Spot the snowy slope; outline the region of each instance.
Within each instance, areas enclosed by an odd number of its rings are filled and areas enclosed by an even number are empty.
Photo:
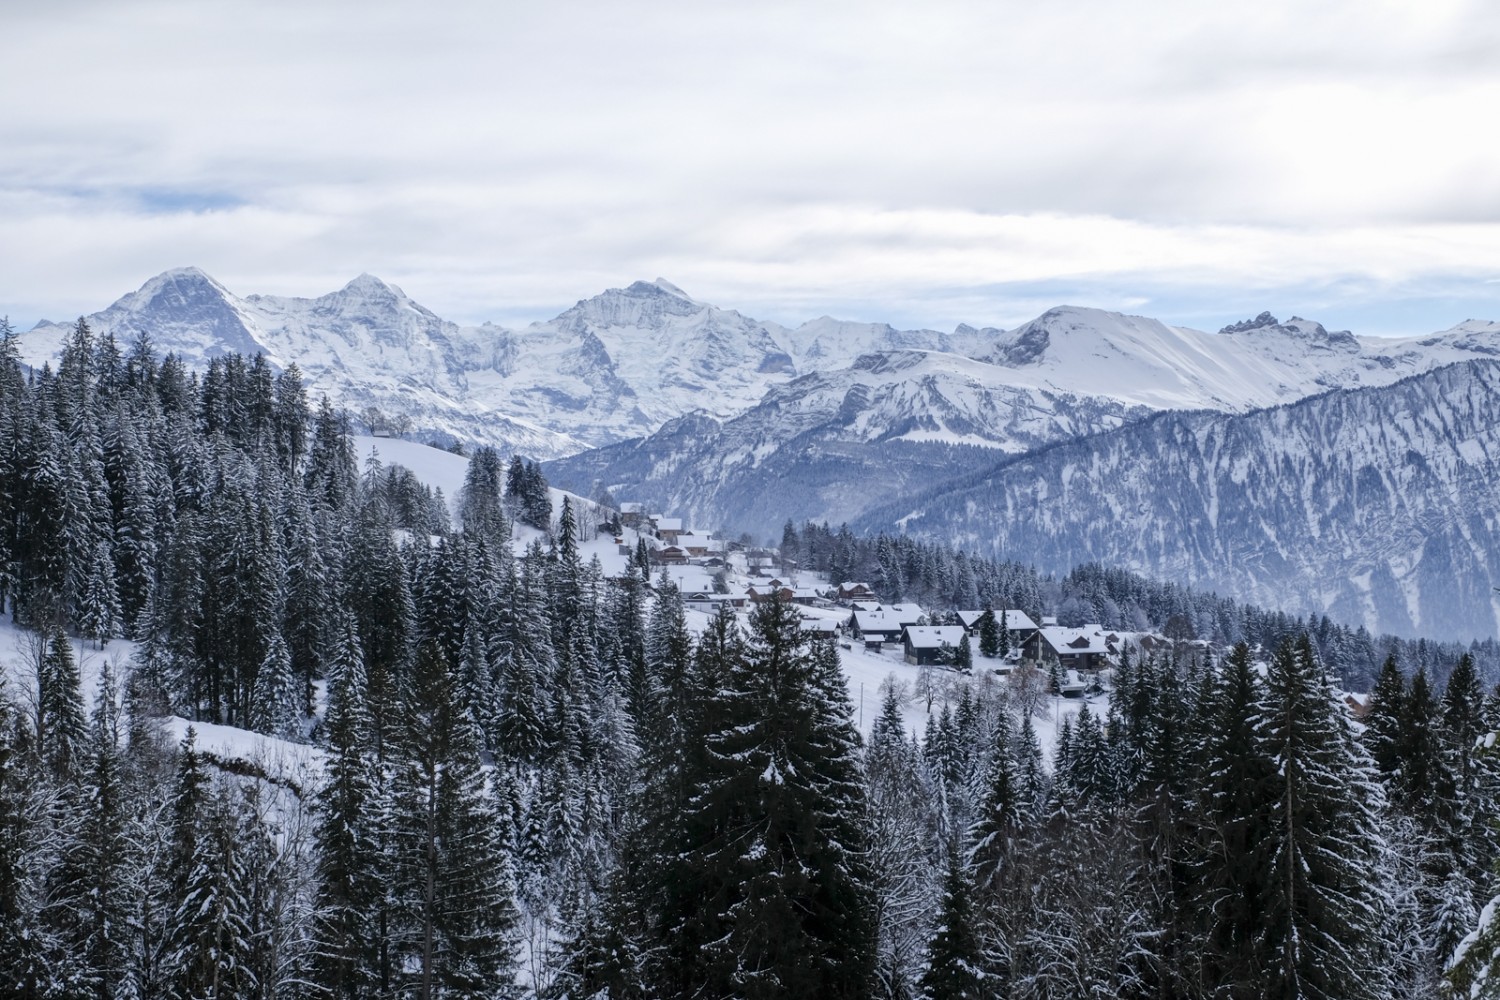
[[[895,496],[926,490],[936,483],[994,463],[997,452],[1018,453],[1046,444],[1114,428],[1153,411],[1114,400],[997,382],[994,366],[955,354],[902,350],[861,356],[850,368],[806,375],[770,391],[758,406],[724,423],[696,414],[673,421],[648,438],[571,456],[546,465],[549,478],[572,489],[587,489],[598,479],[617,494],[760,537],[778,533],[785,519],[844,521]]]

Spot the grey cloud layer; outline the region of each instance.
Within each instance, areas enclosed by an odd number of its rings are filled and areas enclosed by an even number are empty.
[[[819,302],[869,302],[869,315],[941,322],[962,304],[970,321],[1002,321],[1014,310],[982,289],[1069,277],[1082,289],[1132,276],[1154,290],[1358,284],[1397,297],[1429,282],[1500,276],[1500,191],[1490,119],[1500,102],[1499,15],[1486,4],[1234,3],[1207,12],[1202,3],[912,4],[294,4],[74,3],[3,14],[11,81],[0,92],[0,307],[14,313],[90,310],[164,266],[197,263],[237,287],[312,294],[365,269],[386,276],[444,313],[469,319],[534,317],[602,286],[662,273],[707,299],[798,309]]]

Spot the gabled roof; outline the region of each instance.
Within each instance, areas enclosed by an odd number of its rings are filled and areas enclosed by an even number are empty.
[[[899,633],[903,627],[912,623],[903,621],[882,611],[867,611],[859,610],[854,613],[855,622],[861,632],[877,632],[893,634]]]
[[[657,517],[652,520],[658,531],[670,531],[681,532],[683,528],[683,522],[682,518]]]
[[[1035,623],[1025,612],[1018,609],[994,609],[993,613],[997,624],[1001,621],[1003,615],[1007,629],[1012,631],[1019,630],[1035,630],[1037,627]],[[984,614],[983,610],[960,610],[956,613],[965,626],[971,629],[975,627],[979,619]]]
[[[906,641],[915,649],[930,648],[940,648],[944,646],[958,647],[967,633],[962,626],[912,626],[905,628]]]
[[[1054,626],[1045,626],[1040,630],[1043,640],[1047,642],[1056,653],[1067,655],[1094,654],[1108,654],[1110,650],[1106,642],[1105,635],[1098,626],[1087,626],[1082,629]]]

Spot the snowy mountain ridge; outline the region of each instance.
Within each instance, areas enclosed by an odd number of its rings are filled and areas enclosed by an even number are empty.
[[[369,406],[408,417],[417,433],[495,444],[541,458],[553,458],[652,434],[677,417],[697,411],[723,422],[771,405],[788,412],[821,405],[826,416],[833,384],[901,395],[910,409],[922,405],[908,374],[885,381],[881,363],[861,359],[889,354],[893,373],[911,362],[902,351],[948,356],[950,361],[927,360],[936,390],[934,412],[908,411],[913,433],[1019,450],[1036,444],[1032,436],[1011,432],[1002,412],[1017,414],[1037,400],[1077,399],[1110,413],[1185,409],[1246,410],[1296,399],[1332,388],[1383,384],[1457,360],[1500,355],[1500,325],[1470,321],[1440,334],[1396,340],[1360,339],[1299,318],[1281,324],[1268,314],[1213,334],[1097,309],[1060,306],[1011,331],[961,325],[951,333],[818,318],[793,329],[700,302],[663,278],[604,291],[547,320],[516,331],[491,324],[463,326],[442,319],[397,288],[367,274],[320,298],[237,295],[197,268],[162,273],[87,320],[125,343],[147,330],[160,351],[174,351],[195,368],[223,352],[264,353],[278,366],[297,363],[314,393],[325,392],[356,413]],[[55,359],[71,324],[44,323],[21,336],[22,357],[32,365]],[[791,406],[785,394],[799,377],[832,377],[830,388]],[[883,422],[871,417],[861,433],[869,440],[888,437]],[[965,394],[982,409],[997,399],[996,413],[971,413],[954,396]],[[965,428],[948,428],[950,405]]]
[[[1167,412],[1089,438],[1066,441],[990,465],[920,494],[869,511],[854,526],[868,530],[899,530],[987,555],[1015,558],[1053,572],[1094,560],[1270,607],[1322,613],[1381,632],[1449,638],[1500,634],[1500,605],[1493,587],[1500,584],[1500,361],[1475,359],[1405,379],[1388,386],[1343,390],[1246,414]]]

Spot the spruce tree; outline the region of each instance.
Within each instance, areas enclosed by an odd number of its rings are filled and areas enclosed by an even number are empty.
[[[1399,768],[1400,763],[1397,745],[1406,695],[1406,681],[1393,654],[1384,661],[1371,695],[1369,710],[1365,719],[1364,741],[1382,776],[1389,776]]]
[[[506,995],[505,984],[514,980],[514,913],[509,862],[503,848],[499,819],[485,790],[477,731],[457,700],[452,674],[440,649],[430,641],[419,647],[397,770],[395,825],[396,868],[392,887],[405,918],[399,939],[407,989],[419,997],[490,995]]]
[[[327,778],[317,801],[319,821],[315,836],[316,888],[313,971],[319,996],[356,1000],[382,988],[379,957],[383,911],[380,878],[386,869],[378,827],[380,815],[372,724],[365,701],[366,675],[352,616],[343,616],[333,667],[327,724],[330,755]]]
[[[976,929],[970,878],[962,862],[956,845],[949,845],[942,900],[926,969],[920,983],[922,1000],[978,1000],[996,995],[993,983],[988,983],[984,969],[986,964]]]
[[[1335,999],[1388,996],[1380,953],[1386,901],[1383,888],[1369,879],[1382,847],[1375,818],[1383,800],[1370,762],[1304,635],[1278,649],[1270,664],[1261,755],[1279,764],[1268,850],[1267,890],[1263,905],[1264,995]]]
[[[988,658],[994,658],[999,656],[1001,647],[1000,628],[997,622],[992,608],[986,607],[976,623],[976,629],[979,634],[979,650],[982,655]]]
[[[1261,945],[1264,900],[1269,891],[1273,823],[1277,817],[1278,774],[1275,761],[1268,756],[1264,688],[1246,645],[1240,642],[1224,661],[1206,708],[1208,740],[1203,749],[1197,816],[1201,832],[1191,868],[1197,884],[1204,945],[1200,959],[1204,981],[1217,984],[1225,996],[1246,999],[1262,996],[1265,957]]]
[[[831,677],[829,654],[812,655],[791,605],[768,601],[753,612],[746,655],[732,659],[715,707],[715,726],[706,736],[707,754],[685,817],[679,859],[667,870],[674,889],[689,906],[683,916],[668,923],[691,951],[677,952],[660,995],[677,996],[689,988],[749,998],[792,996],[867,997],[873,940],[868,879],[862,860],[860,820],[865,807],[850,752],[854,739],[841,678]]]
[[[68,637],[59,629],[54,631],[38,669],[37,743],[56,776],[72,779],[83,766],[87,752],[87,732],[84,714],[78,667]]]

